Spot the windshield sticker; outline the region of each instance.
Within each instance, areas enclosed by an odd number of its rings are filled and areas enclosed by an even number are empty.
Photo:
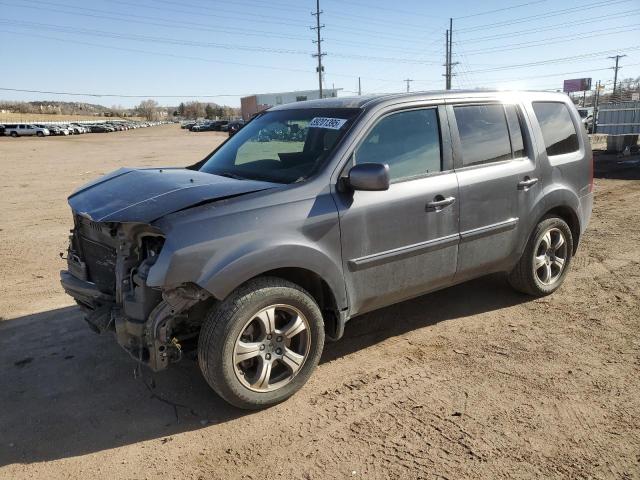
[[[338,130],[348,121],[345,119],[336,118],[318,117],[314,117],[311,121],[308,126],[310,128],[322,128],[329,129]]]

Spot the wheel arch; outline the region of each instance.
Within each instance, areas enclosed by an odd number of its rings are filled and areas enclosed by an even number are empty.
[[[197,283],[220,301],[240,286],[258,277],[269,276],[281,278],[292,282],[306,290],[314,299],[323,313],[327,334],[335,338],[341,335],[344,322],[343,312],[348,308],[348,303],[345,284],[341,266],[332,261],[330,257],[321,251],[305,245],[279,245],[264,251],[258,251],[246,254],[229,262],[202,276]]]
[[[576,253],[580,239],[581,231],[579,218],[576,211],[572,208],[566,205],[559,205],[549,209],[549,210],[540,218],[536,224],[540,222],[544,217],[553,216],[559,217],[567,223],[571,231],[573,242],[573,249],[572,254]]]
[[[530,218],[531,223],[528,226],[528,232],[527,237],[521,245],[520,252],[524,250],[526,243],[538,224],[546,217],[550,215],[556,216],[564,220],[568,224],[572,234],[573,240],[573,255],[576,252],[581,235],[581,226],[579,214],[580,208],[580,199],[572,190],[561,184],[555,184],[544,190],[538,202],[538,206],[535,210]]]

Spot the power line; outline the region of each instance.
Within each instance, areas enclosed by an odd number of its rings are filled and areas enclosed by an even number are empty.
[[[543,27],[537,27],[533,30],[529,29],[478,37],[468,38],[464,38],[465,43],[480,42],[513,37],[520,37],[524,35],[531,35],[546,31],[558,29],[565,29],[569,26],[580,25],[591,23],[602,23],[602,20],[615,17],[632,15],[640,12],[640,8],[607,15],[600,16],[595,19],[591,18],[589,19],[563,22],[564,23]]]
[[[170,8],[147,5],[142,5],[138,3],[131,3],[120,0],[109,0],[110,2],[122,5],[140,7],[147,9],[166,11],[172,11],[178,13],[182,13],[219,19],[239,19],[249,22],[262,24],[266,22],[272,24],[276,24],[296,27],[300,27],[300,24],[292,21],[285,21],[280,17],[261,14],[244,13],[234,15],[235,11],[230,15],[215,13],[203,13],[202,10],[209,12],[212,10],[201,7],[194,7],[187,4],[180,3],[181,8]],[[175,6],[175,3],[165,0],[153,0],[156,2]],[[190,8],[194,10],[201,10],[198,12],[190,12],[183,9]],[[67,8],[74,8],[68,5]],[[216,8],[216,12],[221,9]],[[52,2],[43,2],[47,4]]]
[[[165,19],[160,18],[135,15],[129,15],[125,18],[119,18],[124,14],[106,12],[99,10],[77,7],[77,9],[107,13],[107,15],[85,13],[48,8],[44,8],[40,5],[36,6],[22,5],[12,3],[8,3],[0,0],[0,4],[14,7],[31,9],[41,11],[43,10],[56,13],[92,18],[105,19],[137,24],[193,30],[228,33],[232,34],[263,37],[306,40],[307,38],[303,36],[284,35],[266,31],[254,30],[247,32],[240,29],[227,29],[216,27],[211,27],[207,24],[200,23]],[[137,20],[132,20],[130,17],[152,20],[152,22]],[[49,2],[40,2],[44,4],[52,4]],[[63,4],[63,7],[70,8]]]
[[[481,84],[485,84],[506,83],[524,80],[529,80],[541,78],[560,77],[568,75],[578,74],[602,71],[610,70],[612,67],[606,67],[602,68],[593,68],[584,70],[567,72],[561,72],[549,74],[528,76],[524,77],[495,79],[486,80],[475,82],[473,83]],[[629,66],[635,66],[640,65],[640,63],[636,63],[632,64],[627,65]]]
[[[537,0],[535,1],[529,2],[511,6],[492,10],[485,11],[473,14],[462,16],[454,17],[456,20],[461,19],[479,16],[496,13],[508,10],[519,8],[536,4],[544,3],[549,0]]]
[[[246,67],[260,68],[279,71],[285,71],[303,73],[312,73],[307,70],[281,67],[276,67],[269,65],[252,64],[239,62],[212,59],[194,56],[178,55],[165,52],[156,52],[145,50],[99,44],[91,42],[75,41],[78,44],[127,52],[160,56],[169,57],[177,59],[181,59],[201,61],[209,63],[225,64],[230,65]],[[51,36],[32,33],[18,32],[4,29],[0,31],[17,35],[26,35],[30,37],[41,38],[67,43],[70,40]],[[354,76],[349,75],[350,78]]]
[[[52,2],[38,2],[37,6],[10,3],[0,0],[0,4],[14,7],[31,9],[41,11],[43,10],[68,15],[112,20],[129,23],[182,29],[230,33],[234,35],[253,36],[258,37],[307,40],[305,36],[278,33],[253,29],[249,31],[240,29],[228,29],[217,27],[212,27],[208,24],[183,20],[169,19],[158,17],[126,14],[82,7],[73,7],[72,11],[43,7],[43,5],[51,5],[66,8],[72,8],[71,6]],[[416,43],[416,38],[408,36],[386,35],[377,30],[360,29],[352,27],[345,29],[336,28],[333,24],[330,29],[342,34],[353,35],[372,34],[379,38],[403,43],[410,42]],[[336,40],[333,42],[345,45],[353,45],[353,41],[340,41]],[[388,46],[377,44],[378,48],[384,48]],[[420,50],[414,53],[422,53]]]
[[[398,14],[408,15],[412,17],[419,16],[432,19],[441,19],[445,17],[443,17],[428,15],[419,12],[396,9],[397,8],[384,7],[373,5],[366,3],[357,2],[344,0],[327,0],[335,3],[339,3],[341,7],[346,5],[350,5],[364,8],[377,10],[391,12]]]
[[[163,43],[188,46],[195,46],[235,50],[276,53],[308,55],[307,51],[254,46],[193,41],[182,39],[174,39],[166,37],[157,37],[145,35],[133,34],[123,34],[100,30],[86,29],[60,25],[31,22],[0,18],[0,24],[2,24],[18,27],[53,30],[58,32],[82,35],[99,36],[118,39],[125,39],[137,41],[150,41],[156,43]]]
[[[468,53],[477,55],[487,53],[501,52],[550,45],[560,43],[564,43],[568,40],[573,40],[585,38],[590,38],[607,35],[626,33],[640,29],[637,25],[620,26],[583,32],[578,34],[571,34],[554,37],[550,37],[543,40],[523,42],[501,46],[491,47],[483,49],[473,50],[468,51]]]
[[[135,34],[123,34],[100,30],[86,29],[50,24],[4,19],[0,18],[0,23],[20,28],[42,30],[42,29],[75,35],[96,36],[117,39],[124,39],[142,42],[162,43],[174,45],[195,46],[202,47],[244,51],[300,55],[309,55],[308,51],[244,45],[194,41],[164,37],[157,37]],[[396,57],[381,57],[365,55],[331,53],[333,57],[367,61],[410,64],[423,64],[438,63],[434,60],[422,59],[404,59]]]
[[[504,26],[511,26],[518,23],[524,23],[532,20],[554,16],[560,13],[564,13],[577,10],[575,7],[571,8],[560,9],[539,14],[502,21],[462,28],[459,30],[466,32],[482,30],[489,28],[496,28]],[[579,7],[581,11],[591,8],[595,8],[630,2],[635,0],[607,0],[583,5]]]
[[[241,97],[246,95],[244,94],[237,94],[195,95],[139,95],[117,94],[68,92],[21,89],[4,87],[0,87],[0,91],[9,91],[31,93],[76,96],[101,97],[130,98],[207,98],[230,97]]]
[[[215,18],[227,18],[246,19],[246,17],[257,18],[256,20],[250,19],[246,20],[255,23],[263,23],[266,21],[270,23],[279,24],[289,26],[300,27],[300,23],[286,21],[282,21],[281,17],[257,14],[244,13],[241,15],[234,16],[215,14],[185,11],[183,4],[179,4],[183,7],[179,9],[145,5],[134,4],[121,0],[108,0],[112,2],[124,5],[137,7],[141,6],[145,8],[163,11],[170,11],[177,12],[189,15],[205,16]],[[384,37],[399,38],[397,35],[391,36],[383,34],[378,30],[374,30],[355,27],[352,25],[344,25],[336,24],[333,28],[337,31],[349,33],[360,32],[374,34]],[[171,5],[176,4],[167,0],[157,0],[163,3]],[[407,40],[414,40],[414,38],[409,36],[400,36]],[[200,7],[190,7],[196,9],[203,9]]]
[[[566,57],[531,62],[488,68],[486,69],[472,70],[471,73],[480,73],[520,68],[543,65],[576,61],[580,61],[586,59],[591,59],[594,57],[599,57],[618,52],[615,50],[606,50],[604,51],[594,52]],[[627,47],[627,50],[632,51],[640,49],[640,45]]]

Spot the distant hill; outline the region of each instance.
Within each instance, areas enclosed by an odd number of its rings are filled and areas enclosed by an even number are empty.
[[[126,116],[133,115],[135,110],[118,107],[107,107],[102,105],[79,102],[45,101],[16,102],[0,101],[0,110],[16,113],[47,114],[82,115],[111,116],[109,115]]]

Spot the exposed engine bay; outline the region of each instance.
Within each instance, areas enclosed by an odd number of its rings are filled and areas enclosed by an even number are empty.
[[[61,272],[61,282],[66,292],[74,298],[84,312],[86,320],[94,331],[101,333],[114,331],[118,342],[132,357],[156,371],[166,368],[171,362],[179,360],[184,353],[195,350],[199,330],[205,312],[215,300],[204,290],[194,284],[185,284],[162,288],[147,286],[147,280],[150,270],[156,261],[165,241],[163,233],[151,225],[138,223],[96,222],[81,214],[74,214],[74,227],[71,232],[67,258],[68,270]]]

